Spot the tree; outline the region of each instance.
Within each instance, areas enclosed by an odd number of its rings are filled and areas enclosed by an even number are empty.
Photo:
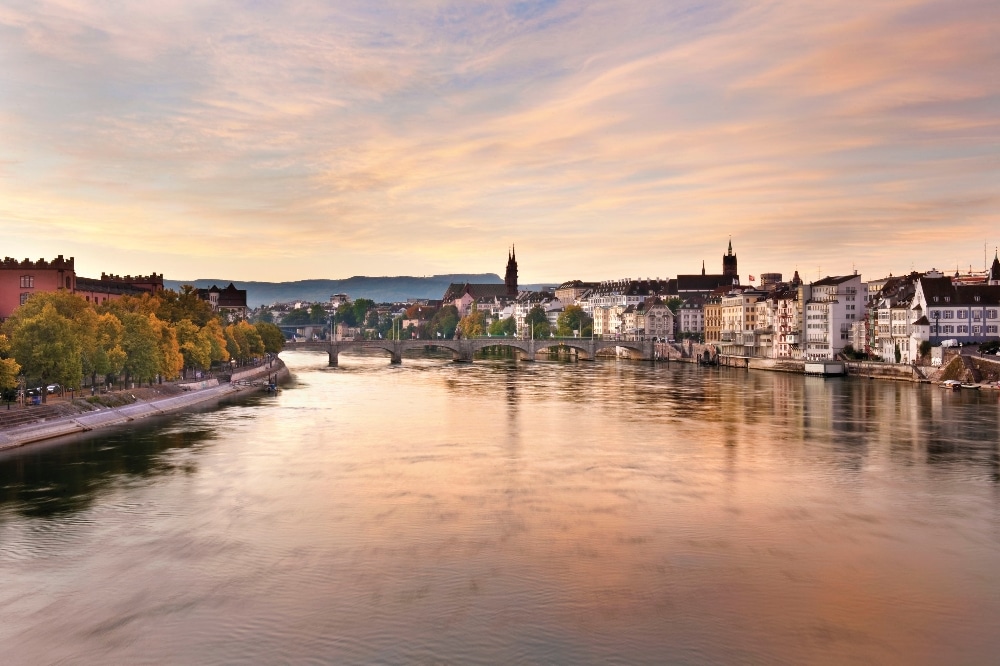
[[[487,329],[487,323],[485,313],[474,308],[470,313],[461,319],[458,326],[462,336],[468,338],[483,336]]]
[[[309,311],[303,308],[299,308],[290,311],[283,317],[281,322],[283,325],[294,326],[303,326],[311,323],[311,315]]]
[[[310,320],[309,323],[314,324],[325,324],[328,320],[328,316],[321,303],[314,303],[309,310],[309,316]]]
[[[666,306],[670,309],[672,313],[676,315],[683,303],[682,299],[678,297],[671,297],[665,301]]]
[[[201,335],[201,329],[190,320],[184,319],[177,323],[175,327],[176,337],[184,363],[184,368],[199,369],[206,369],[210,367],[212,351],[211,343],[206,336]]]
[[[132,379],[145,380],[149,381],[159,372],[161,364],[159,344],[159,328],[154,326],[152,320],[156,317],[152,313],[132,312],[126,311],[121,314],[120,318],[123,328],[122,333],[121,346],[127,356],[122,370],[126,373],[126,381]]]
[[[265,352],[275,354],[279,352],[283,349],[285,341],[284,335],[279,327],[271,323],[265,322],[258,322],[255,327],[263,342]]]
[[[428,333],[431,338],[443,337],[444,338],[449,338],[453,337],[459,320],[458,311],[454,305],[449,305],[441,308],[434,315],[431,319],[426,328]]]
[[[525,325],[532,337],[539,338],[544,338],[549,336],[551,332],[547,316],[544,310],[540,305],[535,305],[528,313],[525,318]]]
[[[897,364],[901,362],[901,352],[900,347],[898,343],[896,343],[894,348],[894,352],[895,362]]]
[[[200,329],[199,335],[207,341],[211,349],[211,363],[226,362],[231,360],[227,348],[227,339],[221,323],[218,319],[213,319]]]
[[[497,337],[508,336],[512,337],[516,335],[516,320],[512,316],[505,319],[499,319],[492,322],[489,328],[489,335]]]
[[[91,371],[92,385],[96,384],[96,376],[101,375],[105,377],[119,375],[123,370],[127,359],[127,355],[121,344],[124,328],[119,319],[111,313],[105,313],[98,316],[96,322],[95,349],[93,363]]]
[[[919,352],[922,357],[926,356],[930,351],[932,346],[930,340],[925,340],[920,343]],[[980,349],[982,350],[982,346]]]
[[[569,305],[560,314],[557,320],[557,335],[567,337],[572,336],[578,331],[581,337],[585,336],[588,326],[592,332],[593,320],[586,314],[580,306],[576,305]]]
[[[350,305],[353,315],[354,325],[363,325],[367,318],[369,312],[375,305],[374,300],[363,298],[359,298]]]
[[[16,362],[31,381],[40,380],[45,385],[54,382],[66,385],[77,385],[82,377],[81,347],[72,321],[59,313],[52,302],[46,302],[37,314],[29,310],[22,314],[20,308],[5,324],[5,330],[10,339],[10,350]],[[43,399],[47,392],[42,391]]]
[[[11,345],[10,341],[6,335],[0,333],[0,389],[10,389],[16,387],[18,383],[18,374],[20,371],[20,366],[15,359],[10,358],[11,349]]]
[[[158,302],[156,308],[155,313],[160,320],[175,324],[185,319],[190,321],[198,327],[204,326],[209,320],[216,318],[216,314],[212,309],[211,304],[199,297],[197,289],[191,285],[182,285],[180,292],[165,290],[157,293],[155,297]]]
[[[150,316],[150,323],[157,338],[158,348],[158,363],[157,374],[161,375],[169,380],[179,376],[184,366],[184,359],[177,338],[175,328],[168,323],[161,320],[154,314]]]

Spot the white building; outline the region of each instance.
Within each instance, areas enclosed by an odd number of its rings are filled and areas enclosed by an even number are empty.
[[[802,287],[804,306],[804,359],[809,360],[834,359],[853,339],[852,331],[856,322],[865,320],[865,312],[867,297],[867,288],[858,274],[844,276],[831,276]]]

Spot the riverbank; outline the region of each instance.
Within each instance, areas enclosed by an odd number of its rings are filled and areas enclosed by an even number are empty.
[[[234,394],[262,390],[262,383],[268,379],[276,377],[279,383],[286,381],[291,375],[279,357],[268,363],[232,373],[230,381],[221,383],[216,379],[194,383],[179,383],[124,392],[122,399],[134,400],[126,404],[110,406],[80,398],[61,404],[59,410],[46,412],[42,418],[0,430],[0,451],[31,443],[125,424],[131,421],[183,411],[194,406],[220,400]]]

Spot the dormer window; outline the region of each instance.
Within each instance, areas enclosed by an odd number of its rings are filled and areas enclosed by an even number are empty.
[[[939,297],[934,295],[933,300],[935,303],[939,301]]]
[[[946,303],[949,302],[950,302],[950,296],[945,296],[944,299]]]
[[[975,296],[974,294],[974,301],[976,302],[980,302],[981,298],[980,295],[976,294]]]

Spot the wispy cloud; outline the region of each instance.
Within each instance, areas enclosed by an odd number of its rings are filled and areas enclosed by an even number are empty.
[[[535,280],[693,273],[703,257],[712,265],[730,233],[747,268],[790,272],[800,262],[846,272],[853,262],[868,274],[979,260],[984,238],[994,244],[1000,194],[1000,81],[999,7],[989,2],[745,2],[717,3],[455,2],[175,3],[110,7],[67,1],[4,3],[0,17],[0,218],[9,230],[9,253],[32,256],[76,254],[84,270],[161,271],[186,279],[211,272],[239,278],[284,279],[355,274],[501,270],[507,244],[517,241],[523,276]]]

